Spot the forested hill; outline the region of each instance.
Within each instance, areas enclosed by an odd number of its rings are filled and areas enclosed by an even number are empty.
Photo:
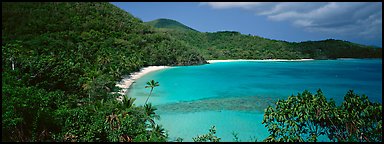
[[[158,33],[138,19],[109,3],[2,3],[2,67],[3,71],[10,71],[13,63],[15,69],[30,77],[24,82],[33,85],[44,85],[49,89],[61,88],[64,90],[72,90],[77,91],[83,83],[87,83],[90,79],[104,76],[113,79],[118,79],[121,75],[130,73],[137,70],[143,66],[152,65],[187,65],[205,63],[204,59],[192,48],[187,46],[171,37],[163,33]]]
[[[303,58],[324,59],[347,58],[382,58],[382,49],[375,47],[362,45],[345,41],[330,39],[320,41],[290,42],[268,39],[257,36],[245,35],[235,31],[203,32],[190,31],[180,30],[180,28],[173,28],[173,26],[168,26],[167,24],[173,25],[173,23],[180,23],[178,22],[169,22],[175,20],[168,20],[168,22],[162,22],[162,25],[156,25],[155,28],[160,28],[158,31],[171,34],[175,38],[183,41],[193,47],[197,47],[205,59],[269,59],[273,58],[280,59],[296,59]]]
[[[87,141],[119,141],[122,136],[126,140],[129,133],[129,140],[146,141],[150,137],[158,141],[165,136],[149,132],[146,123],[149,117],[144,112],[144,108],[138,107],[132,107],[132,100],[128,101],[123,107],[119,108],[121,104],[115,104],[117,96],[110,93],[118,91],[114,84],[120,80],[122,76],[138,70],[143,66],[156,65],[189,65],[206,63],[202,56],[193,48],[178,40],[164,33],[160,33],[125,11],[109,3],[64,3],[60,2],[40,3],[20,3],[2,2],[2,124],[2,141],[30,141],[51,140],[60,141],[64,140]],[[120,122],[130,127],[122,126],[118,132],[105,121],[106,115],[116,119],[115,114],[126,115],[128,110],[131,118],[127,119],[120,118]],[[161,127],[155,127],[158,131]]]
[[[193,31],[197,32],[196,30],[189,27],[177,21],[169,19],[157,19],[152,21],[146,22],[146,23],[156,28],[172,30],[185,31]]]

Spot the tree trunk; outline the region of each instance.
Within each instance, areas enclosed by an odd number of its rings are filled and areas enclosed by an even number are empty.
[[[145,104],[146,104],[148,100],[151,95],[153,89],[152,87],[150,93],[145,102]]]
[[[13,70],[15,69],[15,65],[13,59],[14,58],[10,58],[12,65],[11,63],[12,67],[12,71]]]

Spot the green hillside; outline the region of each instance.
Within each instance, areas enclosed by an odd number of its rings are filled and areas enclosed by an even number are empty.
[[[148,123],[158,116],[151,112],[153,108],[132,106],[133,99],[122,104],[116,103],[117,94],[110,94],[119,90],[115,85],[123,76],[138,70],[143,66],[156,65],[187,65],[202,64],[206,62],[196,50],[180,41],[166,34],[157,32],[130,14],[109,3],[18,3],[2,2],[2,125],[2,141],[157,141],[165,141],[165,134],[161,127],[154,124],[148,125]]]
[[[156,28],[171,30],[186,31],[192,31],[197,32],[197,31],[177,21],[169,19],[158,19],[151,21],[145,23],[152,26]]]
[[[186,31],[181,31],[177,28],[173,29],[169,28],[168,30],[160,29],[157,31],[171,35],[176,39],[178,39],[184,42],[191,47],[197,47],[205,59],[299,59],[303,58],[324,59],[347,58],[382,58],[382,49],[377,47],[360,45],[346,41],[336,40],[331,39],[319,41],[294,42],[290,42],[268,39],[257,36],[245,35],[238,32],[232,31],[206,32],[206,33]],[[163,25],[162,27],[168,27]]]

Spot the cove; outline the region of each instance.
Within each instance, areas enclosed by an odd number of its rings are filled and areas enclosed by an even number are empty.
[[[169,140],[173,140],[177,137],[181,137],[186,141],[192,141],[192,137],[199,135],[208,133],[209,128],[213,125],[216,125],[217,135],[223,141],[233,141],[233,132],[237,133],[241,141],[261,141],[269,135],[267,130],[261,122],[263,118],[264,110],[268,105],[273,105],[278,99],[286,99],[289,95],[294,95],[305,90],[315,93],[318,88],[322,90],[327,99],[333,98],[337,105],[341,103],[347,91],[351,89],[359,95],[366,94],[371,101],[381,103],[382,99],[382,59],[343,59],[339,60],[286,61],[262,62],[264,61],[252,62],[243,61],[239,62],[224,62],[195,66],[180,66],[153,72],[146,75],[136,80],[131,86],[127,95],[136,98],[135,105],[143,105],[149,93],[149,89],[144,88],[146,82],[152,79],[159,82],[160,86],[155,88],[148,102],[152,103],[159,110],[155,111],[162,117],[158,122],[168,131],[169,136]]]

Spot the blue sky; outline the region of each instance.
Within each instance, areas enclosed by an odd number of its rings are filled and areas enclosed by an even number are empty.
[[[361,44],[378,46],[382,47],[382,2],[314,2],[202,2],[110,2],[114,5],[130,13],[145,22],[161,18],[173,19],[201,32],[212,32],[228,30],[231,31],[237,31],[243,34],[248,34],[260,36],[265,38],[295,42],[313,40],[336,39],[345,40]]]

